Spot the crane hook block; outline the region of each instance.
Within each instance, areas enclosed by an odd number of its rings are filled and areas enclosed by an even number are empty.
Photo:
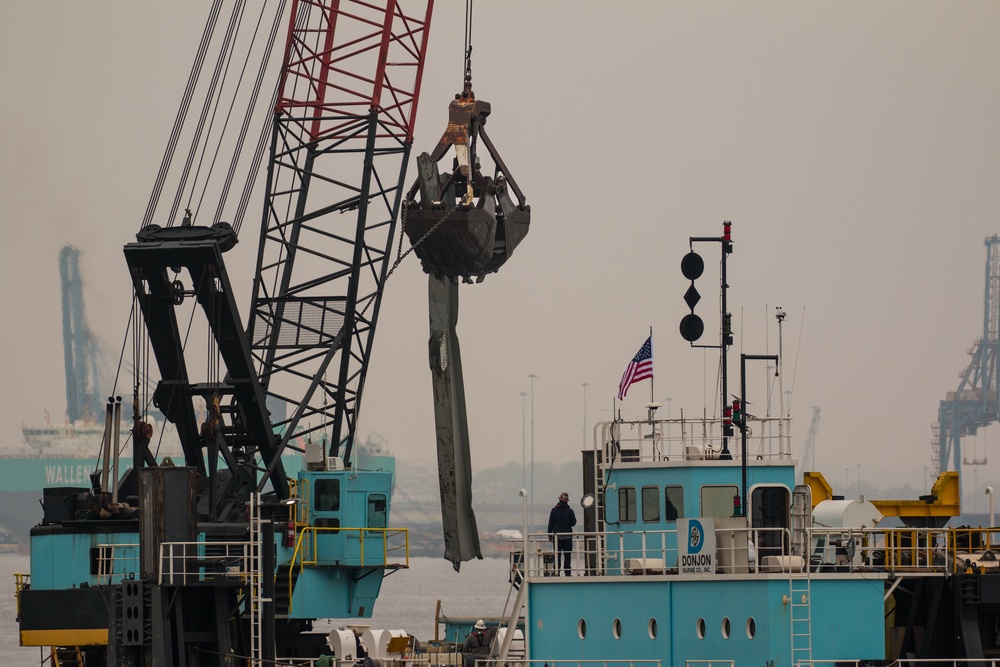
[[[504,264],[527,233],[530,220],[530,207],[483,128],[491,110],[490,103],[476,99],[467,81],[465,90],[450,103],[448,126],[432,154],[422,153],[417,159],[417,179],[406,195],[403,207],[403,228],[425,272],[437,277],[462,278],[465,282],[482,281],[486,274],[495,272]],[[483,175],[477,149],[480,139],[495,164],[494,177]],[[451,173],[440,173],[438,164],[452,146],[455,149]],[[510,190],[517,197],[517,203],[512,199]]]

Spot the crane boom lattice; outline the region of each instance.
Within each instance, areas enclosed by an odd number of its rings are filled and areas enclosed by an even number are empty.
[[[293,434],[319,433],[330,437],[330,454],[349,461],[371,349],[411,144],[432,3],[389,2],[382,8],[366,2],[326,3],[300,0],[293,5],[273,129],[272,146],[248,336],[261,382],[268,394],[288,402],[290,410],[284,425],[285,441]]]

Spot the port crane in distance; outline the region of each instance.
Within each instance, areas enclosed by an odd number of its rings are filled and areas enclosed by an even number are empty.
[[[960,381],[955,391],[948,392],[940,402],[937,423],[933,426],[934,436],[932,440],[932,464],[938,473],[950,470],[960,471],[963,464],[980,465],[987,463],[985,458],[964,459],[961,450],[962,437],[976,434],[979,429],[1000,421],[1000,373],[998,355],[1000,344],[1000,237],[995,235],[985,239],[986,255],[982,334],[968,351],[970,358],[969,364],[959,375]]]

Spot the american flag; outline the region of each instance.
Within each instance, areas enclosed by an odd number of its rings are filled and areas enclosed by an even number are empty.
[[[623,375],[620,383],[618,396],[619,400],[624,398],[630,385],[636,382],[653,377],[652,340],[650,335],[632,359]]]

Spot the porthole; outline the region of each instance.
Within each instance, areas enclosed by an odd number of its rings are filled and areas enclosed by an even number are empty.
[[[696,625],[696,634],[699,639],[704,639],[706,632],[706,626],[704,618],[698,618]]]
[[[728,617],[724,617],[722,623],[721,629],[722,635],[724,639],[729,639],[731,631],[730,621]]]
[[[621,638],[621,623],[619,618],[615,618],[613,622],[613,635],[616,640]]]
[[[651,639],[656,639],[657,635],[657,622],[655,618],[650,618],[648,624],[648,634]]]
[[[754,639],[756,632],[756,623],[754,617],[748,617],[746,624],[746,634],[749,639]]]
[[[580,618],[578,622],[578,635],[581,640],[585,639],[586,635],[587,627],[585,619]]]

